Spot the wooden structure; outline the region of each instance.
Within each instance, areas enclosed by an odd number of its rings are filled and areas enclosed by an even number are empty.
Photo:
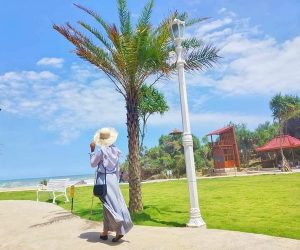
[[[235,133],[234,128],[233,126],[229,126],[212,132],[206,135],[211,137],[211,141],[210,145],[212,150],[212,155],[214,162],[214,169],[217,170],[224,170],[225,173],[226,171],[227,170],[232,169],[240,166],[240,160],[238,148]],[[213,137],[213,136],[218,136],[214,142]]]
[[[184,133],[176,128],[174,130],[169,133],[169,135],[182,135],[180,134]]]
[[[289,135],[283,135],[282,137],[278,136],[274,138],[270,141],[268,142],[264,145],[260,147],[256,148],[256,152],[261,153],[269,153],[268,155],[270,157],[263,157],[267,155],[265,154],[266,155],[261,154],[261,162],[263,167],[276,167],[278,166],[277,155],[280,155],[280,147],[282,147],[284,151],[285,150],[290,150],[292,154],[293,165],[295,165],[296,161],[295,160],[295,155],[294,151],[296,148],[300,148],[300,140],[296,138]],[[270,154],[271,153],[273,153],[273,157],[271,159]]]

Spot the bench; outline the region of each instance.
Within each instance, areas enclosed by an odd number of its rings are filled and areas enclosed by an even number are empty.
[[[66,191],[67,187],[68,187],[69,179],[50,179],[47,184],[48,185],[39,184],[37,187],[37,201],[39,201],[39,192],[48,192],[52,193],[53,199],[53,203],[55,203],[56,198],[62,196],[66,197],[65,198],[65,202],[69,202]],[[57,195],[56,193],[61,193]]]

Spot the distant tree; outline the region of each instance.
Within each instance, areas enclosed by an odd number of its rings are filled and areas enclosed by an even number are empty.
[[[173,157],[176,155],[181,154],[183,153],[182,136],[183,135],[164,135],[160,137],[159,142],[160,149],[167,153],[171,155]]]
[[[263,145],[272,139],[277,135],[278,135],[278,131],[279,127],[278,123],[272,123],[268,121],[264,122],[266,123],[260,124],[258,126],[254,132],[254,137],[255,145],[257,146],[261,146]]]
[[[184,154],[178,154],[174,156],[173,163],[173,172],[176,177],[179,178],[186,173],[186,169]]]
[[[201,140],[201,144],[199,140],[199,144],[200,143],[199,147],[194,153],[195,160],[195,164],[197,169],[206,168],[210,168],[213,166],[212,155],[211,146],[210,148],[207,136],[204,136]]]
[[[172,170],[173,174],[178,178],[185,174],[186,170],[184,154],[184,149],[182,143],[182,137],[181,133],[176,135],[162,135],[159,139],[159,145],[149,149],[145,151],[145,154],[141,158],[141,165],[143,169],[156,174],[164,172],[167,170]],[[211,167],[212,161],[211,154],[207,139],[203,140],[201,144],[199,140],[196,136],[192,135],[193,141],[195,160],[195,166],[197,170],[204,167]]]
[[[276,95],[271,99],[270,104],[270,109],[271,109],[274,120],[278,121],[279,126],[280,142],[280,149],[282,160],[282,167],[283,171],[291,171],[291,169],[288,162],[285,157],[284,154],[282,146],[282,142],[284,133],[283,132],[284,124],[290,119],[299,116],[300,112],[300,99],[298,96],[290,95],[281,95],[281,93]]]
[[[157,146],[155,146],[146,151],[145,154],[146,155],[145,157],[141,157],[141,166],[145,169],[156,169],[160,170],[161,168],[160,159],[161,155],[160,148]]]
[[[242,123],[238,124],[230,123],[230,125],[234,125],[235,129],[236,136],[239,150],[240,150],[240,155],[241,163],[246,166],[247,166],[248,168],[251,157],[251,155],[255,152],[254,149],[255,149],[254,145],[255,140],[254,139],[254,134],[248,129],[246,124]]]
[[[128,164],[128,159],[126,159],[125,162],[124,161],[121,165],[120,163],[120,170],[126,172],[128,172],[129,167]]]
[[[47,181],[48,180],[44,179],[40,181],[40,184],[45,185],[46,187],[47,183]]]
[[[148,86],[144,84],[141,88],[140,101],[139,99],[138,109],[140,120],[140,124],[139,128],[140,132],[140,154],[144,153],[144,148],[143,144],[145,136],[146,130],[146,125],[148,120],[150,116],[156,113],[158,113],[161,115],[168,111],[169,108],[166,101],[165,100],[163,94],[158,91],[158,90],[151,86]]]
[[[159,162],[163,168],[163,170],[171,170],[173,165],[173,160],[175,159],[172,159],[171,155],[161,151],[160,158],[159,157]]]

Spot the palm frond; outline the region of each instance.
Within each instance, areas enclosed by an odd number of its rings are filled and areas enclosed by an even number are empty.
[[[118,0],[118,8],[120,24],[120,30],[123,35],[128,34],[130,34],[132,31],[130,16],[130,14],[127,7],[127,1],[125,0]]]
[[[113,52],[113,48],[110,42],[106,40],[102,34],[96,29],[85,23],[81,21],[77,22],[83,27],[90,32],[97,38],[101,41],[101,42],[106,48],[107,49],[111,52]]]
[[[98,56],[91,52],[91,50],[83,47],[77,47],[76,49],[76,53],[79,57],[88,62],[94,65],[104,72],[111,80],[114,84],[116,88],[117,91],[122,94],[125,99],[126,93],[126,85],[124,84],[124,80],[117,70],[110,64],[104,59],[99,56]],[[118,85],[120,84],[121,86]]]
[[[187,12],[182,12],[184,13],[178,13],[176,14],[176,18],[182,21],[185,21],[185,26],[188,27],[197,23],[203,22],[204,21],[210,18],[210,17],[193,18],[189,18],[189,16]]]
[[[184,13],[177,13],[176,18],[182,21],[186,21],[188,18],[188,13],[186,12],[182,12]]]
[[[64,26],[53,25],[53,28],[63,35],[65,38],[75,45],[76,49],[75,53],[82,58],[83,58],[98,67],[106,73],[110,74],[113,77],[119,81],[123,80],[121,75],[119,74],[117,69],[114,66],[111,56],[102,49],[94,45],[90,39],[89,39],[80,32],[73,27],[68,23]]]
[[[213,65],[217,62],[220,57],[218,55],[219,49],[218,49],[212,45],[205,45],[200,49],[194,50],[190,53],[188,55],[186,59],[186,63],[185,68],[189,71],[193,71],[204,70],[202,69],[213,67]]]
[[[174,49],[170,33],[170,26],[175,17],[185,21],[187,26],[206,20],[208,18],[201,18],[189,19],[187,13],[170,12],[161,22],[156,28],[152,27],[150,21],[153,5],[153,0],[148,0],[139,18],[134,31],[132,30],[130,16],[128,9],[126,0],[117,0],[120,23],[119,28],[114,24],[108,24],[95,12],[77,4],[75,6],[92,16],[100,25],[100,27],[93,27],[85,22],[79,21],[79,25],[86,31],[92,34],[97,40],[93,41],[69,24],[62,26],[52,26],[76,47],[75,51],[78,56],[98,67],[101,70],[114,82],[117,88],[120,84],[119,92],[123,89],[125,93],[129,94],[139,90],[141,86],[150,76],[154,76],[154,83],[162,78],[167,78],[171,75],[176,72],[176,63],[169,63],[169,52]],[[219,50],[215,47],[211,45],[206,45],[201,41],[195,38],[189,38],[182,42],[182,46],[186,49],[186,66],[187,71],[191,71],[202,70],[213,66],[219,58],[218,54]]]
[[[193,38],[189,38],[184,40],[182,43],[182,47],[183,47],[187,50],[199,48],[200,48],[203,46],[204,42],[194,37]]]
[[[146,27],[144,26],[149,26],[150,19],[152,11],[152,9],[154,5],[154,1],[152,0],[150,0],[145,6],[141,14],[141,15],[138,20],[137,25],[137,29],[143,29]]]
[[[100,23],[103,28],[107,31],[108,31],[109,27],[108,23],[105,22],[97,13],[92,10],[86,8],[78,4],[73,4],[77,7],[93,17],[96,21]]]
[[[114,24],[110,26],[109,25],[108,36],[109,38],[112,42],[116,49],[117,50],[119,50],[121,46],[120,34],[115,24]]]
[[[172,22],[176,17],[178,14],[178,13],[176,10],[175,12],[171,12],[167,17],[163,19],[153,32],[153,35],[157,34],[161,29],[165,29],[170,30],[170,27]]]
[[[53,27],[56,30],[63,35],[63,36],[77,47],[79,47],[89,38],[87,38],[80,33],[75,30],[68,22],[65,26],[59,26],[54,24]]]
[[[209,17],[206,17],[202,18],[194,18],[186,20],[185,25],[187,27],[191,26],[193,25],[207,20],[211,18]]]

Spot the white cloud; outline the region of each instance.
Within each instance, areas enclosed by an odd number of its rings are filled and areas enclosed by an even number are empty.
[[[109,80],[105,78],[91,67],[75,65],[70,69],[70,74],[67,80],[62,80],[50,72],[43,71],[43,72],[26,71],[20,72],[10,72],[0,75],[0,107],[5,111],[18,115],[38,118],[43,121],[43,128],[49,130],[58,132],[60,135],[60,143],[66,143],[78,137],[83,130],[113,124],[118,125],[125,124],[125,107],[123,97],[115,91],[113,85]]]
[[[62,58],[53,58],[55,57],[51,58],[45,57],[41,59],[37,62],[38,67],[39,66],[51,66],[57,68],[62,68],[64,61],[64,59]]]
[[[0,82],[5,82],[7,83],[12,82],[12,84],[15,82],[24,81],[28,81],[28,82],[32,81],[33,82],[45,80],[49,81],[56,80],[57,78],[57,76],[51,72],[49,71],[43,71],[39,72],[33,71],[22,71],[20,72],[8,72],[2,75],[0,75]]]
[[[215,102],[220,101],[224,102],[218,93],[210,92],[210,89],[214,86],[210,84],[215,80],[202,76],[189,75],[186,78],[188,96],[190,120],[192,131],[196,132],[199,131],[203,131],[205,127],[208,132],[214,128],[216,129],[225,126],[230,122],[247,124],[250,129],[254,129],[259,124],[271,119],[270,116],[262,114],[255,114],[255,109],[253,113],[237,111],[241,109],[225,111],[218,111],[218,109],[210,105],[205,104],[212,99],[215,99]],[[158,114],[152,116],[149,120],[149,126],[176,128],[182,127],[182,122],[180,106],[180,99],[178,87],[178,81],[176,77],[157,86],[164,95],[170,108],[169,111],[162,116]]]
[[[264,116],[244,114],[233,112],[224,113],[224,112],[211,111],[209,112],[190,112],[190,121],[193,131],[201,130],[204,126],[209,128],[209,129],[213,130],[213,128],[219,128],[225,126],[230,122],[239,123],[244,123],[248,125],[252,129],[256,127],[257,125],[266,121],[268,117]],[[162,116],[158,115],[154,115],[149,121],[149,125],[156,126],[180,127],[182,126],[181,122],[181,113],[180,109],[171,109],[168,113],[164,114],[162,120]]]
[[[219,82],[217,80],[218,90],[233,94],[273,94],[277,92],[294,93],[300,93],[300,75],[298,71],[300,67],[300,61],[294,56],[300,53],[300,36],[290,41],[288,41],[281,45],[268,46],[267,43],[260,48],[253,48],[254,52],[234,60],[228,64],[230,74],[226,74]]]
[[[225,125],[232,121],[236,123],[246,123],[251,128],[255,128],[258,124],[271,119],[270,115],[259,114],[255,109],[256,105],[254,104],[253,115],[249,112],[235,111],[220,112],[212,107],[208,107],[206,102],[212,99],[219,100],[224,103],[224,98],[230,100],[234,96],[248,96],[252,100],[264,96],[270,97],[276,93],[281,91],[287,93],[300,94],[300,74],[297,73],[300,66],[300,61],[296,58],[300,51],[300,37],[296,37],[290,40],[282,42],[278,42],[275,38],[268,36],[261,31],[258,27],[249,25],[249,18],[238,19],[235,14],[224,9],[220,12],[226,16],[205,25],[199,23],[199,28],[192,34],[204,39],[207,42],[214,42],[217,46],[221,48],[221,62],[214,69],[198,74],[190,74],[186,75],[186,81],[188,89],[191,123],[194,128],[198,128],[205,124],[217,128]],[[171,124],[174,128],[181,126],[181,116],[179,106],[179,96],[177,83],[177,79],[173,78],[158,88],[164,93],[170,107],[170,111],[164,115],[162,120],[160,115],[155,116],[150,119],[148,123],[156,126],[160,125],[167,126]],[[236,110],[242,110],[239,106]]]
[[[234,17],[237,15],[233,12],[229,11],[225,8],[224,7],[222,8],[218,11],[218,14],[223,14],[224,13],[228,16]]]
[[[221,14],[227,11],[227,9],[223,7],[224,8],[221,8],[218,12],[218,14]]]
[[[257,26],[250,26],[248,18],[239,19],[224,8],[219,12],[226,16],[202,26],[200,26],[194,34],[208,42],[213,42],[221,49],[220,53],[222,57],[220,64],[213,69],[199,76],[193,77],[193,82],[200,82],[201,87],[205,81],[206,86],[221,94],[232,95],[266,95],[270,96],[278,92],[300,94],[300,75],[298,71],[300,67],[300,61],[297,56],[300,54],[300,36],[298,36],[282,42],[277,41],[275,38],[267,35]]]
[[[225,18],[209,22],[205,24],[200,26],[197,30],[196,32],[198,36],[202,37],[205,34],[209,32],[211,32],[225,26],[230,24],[231,22],[232,24],[232,19],[229,17],[225,17]]]
[[[248,113],[239,112],[233,109],[222,113],[213,107],[205,107],[205,103],[214,98],[230,98],[230,95],[243,96],[270,96],[279,91],[296,94],[300,94],[300,75],[298,71],[300,67],[300,62],[297,57],[300,52],[300,35],[282,43],[265,34],[257,27],[251,27],[248,19],[239,19],[233,14],[224,9],[220,12],[226,16],[205,25],[200,24],[194,33],[208,42],[215,42],[221,49],[222,62],[213,69],[199,74],[187,75],[186,80],[188,88],[191,124],[194,131],[200,128],[204,123],[212,129],[226,125],[231,121],[236,123],[243,122],[253,128],[271,117],[260,115]],[[9,72],[0,75],[0,105],[4,110],[15,114],[34,117],[43,121],[43,128],[60,133],[60,142],[66,143],[78,137],[82,131],[112,124],[116,126],[125,124],[126,117],[125,104],[122,96],[116,92],[110,80],[92,66],[84,66],[80,64],[73,64],[70,69],[66,69],[68,73],[63,80],[48,70],[39,72],[33,71]],[[161,119],[160,115],[153,116],[149,121],[150,126],[181,127],[181,118],[177,76],[157,86],[164,94],[170,106],[170,111]],[[45,60],[43,64],[40,59],[40,65],[60,65],[50,60]]]

